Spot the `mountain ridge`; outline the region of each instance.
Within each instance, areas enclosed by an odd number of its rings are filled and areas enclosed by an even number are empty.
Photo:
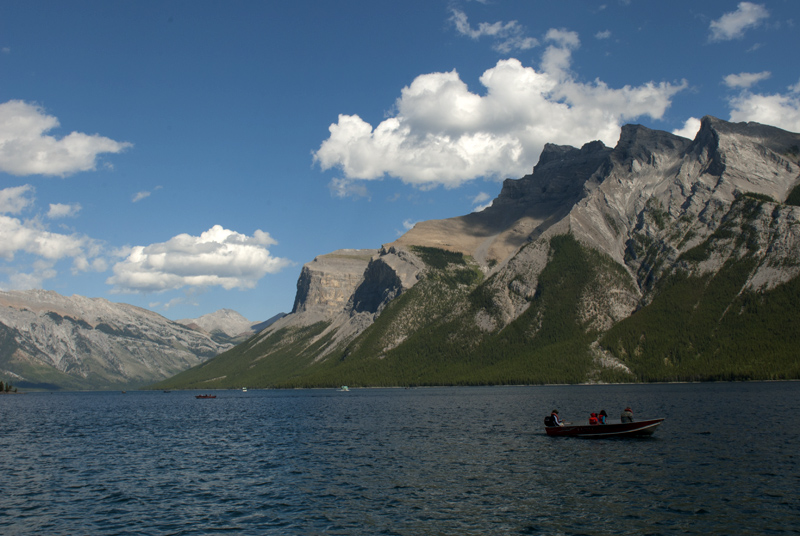
[[[595,141],[580,148],[547,144],[531,175],[504,181],[500,194],[485,211],[458,217],[423,222],[350,268],[346,290],[322,255],[302,268],[317,271],[320,282],[328,275],[343,293],[327,314],[308,315],[300,292],[292,313],[240,346],[164,383],[176,386],[222,386],[248,377],[247,385],[278,386],[374,385],[676,380],[685,379],[796,377],[800,373],[785,352],[792,335],[778,331],[775,358],[758,356],[769,365],[759,371],[733,354],[732,346],[713,335],[736,324],[733,310],[751,319],[757,303],[780,303],[800,274],[800,208],[786,203],[800,183],[800,135],[756,123],[733,124],[706,115],[694,140],[638,125],[625,125],[614,148]],[[746,345],[756,323],[730,336]],[[636,336],[625,329],[647,318],[654,318]],[[664,332],[663,326],[680,319],[682,331]],[[664,304],[688,287],[680,303]],[[800,315],[793,304],[784,314]]]
[[[19,388],[76,389],[106,389],[142,386],[171,376],[233,347],[236,340],[226,334],[219,336],[171,321],[156,313],[133,305],[111,302],[103,298],[89,298],[78,295],[67,297],[52,291],[35,289],[26,291],[0,291],[0,373]],[[205,326],[214,331],[222,331],[212,320],[221,316],[206,315]],[[226,316],[242,317],[231,310]]]

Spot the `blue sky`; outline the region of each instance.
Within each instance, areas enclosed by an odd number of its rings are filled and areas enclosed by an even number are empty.
[[[529,174],[546,142],[579,146],[596,138],[614,146],[622,124],[635,123],[692,137],[702,115],[737,121],[757,121],[800,132],[800,70],[798,66],[800,3],[793,0],[763,2],[622,0],[595,1],[475,0],[373,1],[5,1],[0,6],[0,290],[39,288],[139,305],[174,319],[197,317],[221,308],[233,308],[254,322],[291,309],[302,264],[339,248],[377,248],[399,236],[417,221],[458,216],[480,208],[499,193],[502,180]]]

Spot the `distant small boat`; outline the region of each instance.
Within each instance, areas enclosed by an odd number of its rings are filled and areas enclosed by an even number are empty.
[[[247,392],[247,387],[243,387],[242,390],[243,392]]]
[[[588,437],[597,438],[620,437],[639,437],[652,435],[657,427],[663,422],[662,418],[626,423],[619,423],[588,425],[545,426],[545,430],[548,436],[559,437]]]
[[[349,390],[348,386],[344,385],[338,390],[341,391],[345,391],[343,392],[349,391]]]
[[[201,395],[196,395],[196,398],[199,399],[212,399],[216,398],[216,395],[212,395],[205,394]]]

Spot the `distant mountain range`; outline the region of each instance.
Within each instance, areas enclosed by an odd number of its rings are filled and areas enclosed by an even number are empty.
[[[266,321],[258,322],[253,322],[247,319],[237,312],[230,309],[221,309],[215,312],[207,314],[195,319],[181,319],[176,322],[192,328],[203,331],[218,339],[240,342],[285,316],[285,313],[281,313]]]
[[[800,378],[797,350],[800,342],[800,135],[756,123],[731,123],[706,116],[694,140],[636,125],[625,125],[614,149],[596,140],[580,148],[547,144],[531,175],[504,182],[501,193],[486,210],[455,218],[422,222],[394,242],[372,250],[342,250],[319,256],[302,267],[293,311],[251,339],[162,383],[157,387],[305,387],[375,385],[554,383]]]
[[[212,357],[244,340],[269,323],[253,323],[232,310],[222,310],[199,318],[174,322],[148,310],[99,298],[67,297],[51,291],[32,290],[0,292],[0,378],[20,388],[71,389],[104,389],[142,386],[162,380]]]

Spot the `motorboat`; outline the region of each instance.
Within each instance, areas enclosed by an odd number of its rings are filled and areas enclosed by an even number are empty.
[[[664,420],[663,418],[657,418],[632,422],[620,423],[594,424],[582,424],[578,425],[566,424],[562,426],[545,426],[545,430],[548,436],[557,437],[574,437],[597,438],[620,437],[639,437],[652,435],[656,429]]]
[[[216,398],[216,395],[202,394],[200,395],[196,395],[196,398],[199,399],[212,399]]]

